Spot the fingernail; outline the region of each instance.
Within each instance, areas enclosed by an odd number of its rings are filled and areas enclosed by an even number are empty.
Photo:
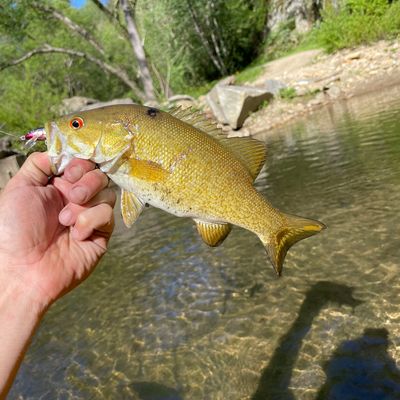
[[[68,175],[69,179],[75,182],[80,179],[83,175],[83,169],[79,166],[74,166],[69,169],[68,171]]]
[[[62,210],[59,216],[59,219],[62,224],[66,226],[68,226],[70,223],[72,219],[72,214],[71,210],[67,209],[63,209],[65,210]]]
[[[79,203],[84,202],[87,196],[87,189],[81,186],[78,186],[76,187],[72,189],[70,194],[72,198],[70,199],[73,201]]]

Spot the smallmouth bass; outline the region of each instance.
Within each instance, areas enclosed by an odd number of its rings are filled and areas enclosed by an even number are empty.
[[[276,273],[281,275],[284,258],[289,248],[296,242],[319,232],[325,227],[321,222],[284,213],[273,207],[252,185],[265,162],[266,150],[263,143],[251,138],[229,138],[212,122],[199,113],[177,109],[170,113],[139,105],[116,105],[80,112],[62,117],[45,125],[48,152],[55,174],[60,174],[73,157],[91,160],[121,188],[121,210],[124,222],[129,228],[136,220],[147,203],[177,216],[192,218],[203,241],[210,246],[219,246],[231,231],[232,225],[236,225],[255,233],[263,243]]]

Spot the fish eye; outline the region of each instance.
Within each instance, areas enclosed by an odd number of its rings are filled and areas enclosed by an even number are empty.
[[[83,119],[79,117],[75,117],[77,118],[72,119],[69,124],[72,129],[81,129],[79,128],[83,127],[84,123]]]

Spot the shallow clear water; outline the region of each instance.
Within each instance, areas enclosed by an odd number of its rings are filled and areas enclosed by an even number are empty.
[[[119,224],[109,252],[90,279],[51,309],[39,329],[10,394],[10,399],[143,399],[147,400],[248,399],[399,399],[400,394],[400,87],[335,105],[265,138],[268,146],[268,163],[256,185],[274,205],[285,211],[319,219],[328,225],[327,231],[294,246],[287,256],[283,278],[277,279],[255,234],[236,228],[220,248],[211,249],[202,244],[191,221],[174,217],[155,209],[146,209],[134,228],[128,231]]]

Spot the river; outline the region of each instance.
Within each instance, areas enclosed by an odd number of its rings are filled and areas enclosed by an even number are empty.
[[[277,278],[257,237],[239,228],[235,228],[221,247],[210,250],[198,237],[191,221],[177,218],[152,208],[146,209],[132,229],[127,231],[119,221],[110,249],[90,279],[52,307],[38,330],[10,394],[9,399],[128,399],[157,400],[372,399],[400,399],[400,87],[395,87],[327,107],[291,125],[258,137],[266,142],[268,150],[267,164],[255,185],[275,206],[284,211],[321,220],[329,227],[320,234],[297,244],[288,252],[282,278]]]

